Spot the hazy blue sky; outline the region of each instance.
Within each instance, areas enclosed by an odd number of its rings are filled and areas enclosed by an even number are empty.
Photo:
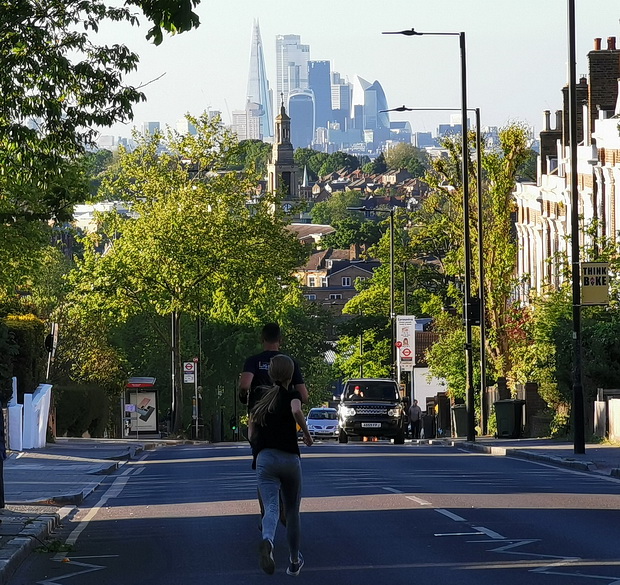
[[[380,80],[390,107],[460,107],[460,67],[458,37],[419,37],[385,36],[381,32],[411,28],[425,32],[465,32],[467,44],[468,96],[470,107],[481,107],[482,124],[501,126],[512,120],[524,121],[540,131],[544,110],[561,109],[561,89],[567,78],[567,0],[288,0],[202,0],[198,10],[202,23],[198,30],[167,39],[157,48],[143,41],[147,29],[110,27],[101,34],[106,42],[124,43],[142,56],[139,71],[127,79],[134,86],[162,77],[144,88],[149,102],[136,106],[133,126],[149,120],[172,125],[187,112],[198,114],[209,108],[221,111],[225,122],[230,122],[229,112],[244,107],[253,19],[259,19],[269,80],[275,93],[275,36],[279,34],[299,34],[303,43],[310,45],[310,59],[332,61],[332,69],[352,79],[356,74],[370,81]],[[603,49],[609,36],[617,36],[620,48],[620,0],[577,0],[577,74],[587,73],[587,53],[592,50],[594,37],[603,37]],[[435,131],[437,123],[449,120],[449,113],[424,113],[392,114],[392,120],[409,120],[416,131]],[[129,136],[130,126],[118,125],[101,133]]]

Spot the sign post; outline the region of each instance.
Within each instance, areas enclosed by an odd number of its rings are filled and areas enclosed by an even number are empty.
[[[607,305],[609,302],[609,263],[601,262],[589,262],[591,263],[582,262],[580,266],[581,302],[582,305]]]
[[[414,381],[415,349],[415,316],[403,315],[396,315],[396,345],[398,349],[399,377],[401,371],[404,372],[406,371],[411,373],[411,398],[413,401],[414,393]]]

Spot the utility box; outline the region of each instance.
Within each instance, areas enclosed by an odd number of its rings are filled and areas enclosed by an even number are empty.
[[[522,416],[525,400],[509,399],[496,401],[494,404],[496,416],[497,428],[497,438],[507,438],[516,439],[521,437],[522,433]]]

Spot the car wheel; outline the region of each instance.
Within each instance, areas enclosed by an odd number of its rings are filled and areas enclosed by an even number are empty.
[[[344,430],[340,430],[339,437],[338,436],[339,443],[345,444],[348,443],[348,436]]]

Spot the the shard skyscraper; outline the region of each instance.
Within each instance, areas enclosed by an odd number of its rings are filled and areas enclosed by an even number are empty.
[[[254,107],[255,114],[260,118],[260,132],[263,139],[268,141],[273,138],[274,128],[273,109],[273,105],[272,95],[266,73],[262,42],[258,20],[255,20],[253,27],[247,95],[247,104],[257,104],[258,108]]]

